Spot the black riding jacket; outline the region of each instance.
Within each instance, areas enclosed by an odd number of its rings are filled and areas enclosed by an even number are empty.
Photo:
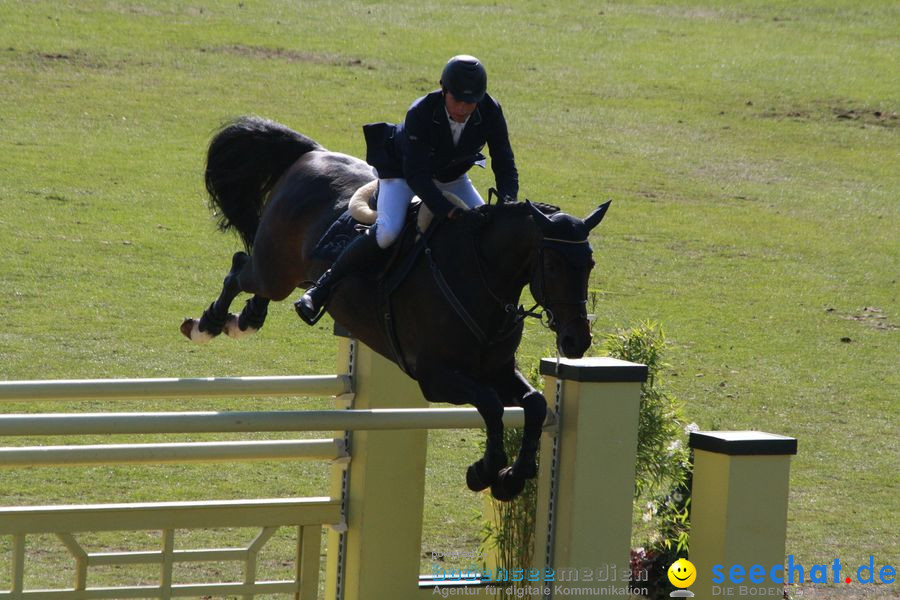
[[[518,175],[508,133],[508,128],[499,103],[488,94],[479,102],[467,122],[458,144],[454,145],[442,91],[438,90],[417,99],[411,106],[402,125],[376,124],[364,126],[367,143],[367,162],[376,168],[381,178],[404,177],[411,188],[436,215],[444,215],[454,208],[432,181],[448,182],[462,176],[477,162],[485,158],[481,151],[487,143],[498,190],[501,196],[517,197],[518,191]]]

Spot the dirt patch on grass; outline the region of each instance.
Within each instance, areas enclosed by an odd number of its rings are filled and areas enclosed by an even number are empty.
[[[78,49],[74,50],[61,52],[32,52],[31,59],[44,66],[63,65],[84,69],[99,70],[107,70],[115,68],[115,64],[101,57],[89,53]]]
[[[361,59],[348,57],[335,54],[292,50],[279,47],[269,47],[235,44],[208,48],[201,48],[201,52],[208,52],[228,54],[265,60],[281,60],[286,62],[319,64],[337,66],[366,68],[373,71],[375,67],[365,62]]]
[[[897,127],[900,123],[900,116],[896,110],[892,109],[854,106],[844,102],[828,102],[817,106],[794,108],[772,107],[762,108],[758,115],[762,118],[789,119],[797,121],[816,120],[825,121],[829,120],[838,121],[856,122],[862,125],[873,125],[885,127]],[[748,100],[745,106],[752,107],[756,106],[752,100]]]
[[[81,49],[53,50],[21,51],[14,47],[9,47],[5,50],[16,55],[14,59],[22,66],[32,69],[56,69],[60,68],[76,70],[106,72],[110,73],[120,71],[128,67],[138,66],[143,67],[151,64],[146,60],[127,57],[119,57],[113,58]]]
[[[834,308],[830,307],[826,309],[826,313],[833,315],[846,320],[854,321],[878,330],[889,331],[900,329],[900,326],[890,322],[882,309],[877,307],[864,307],[858,311],[851,313],[842,313]]]
[[[832,108],[832,112],[838,120],[850,120],[855,121],[860,120],[867,123],[872,123],[887,126],[896,126],[898,123],[898,115],[896,111],[871,110],[862,110],[839,108]]]
[[[663,3],[658,3],[645,6],[639,5],[625,5],[617,10],[609,5],[603,12],[615,13],[616,12],[623,13],[646,14],[667,19],[680,19],[700,21],[728,21],[751,16],[726,8],[721,9],[708,7],[671,5]]]

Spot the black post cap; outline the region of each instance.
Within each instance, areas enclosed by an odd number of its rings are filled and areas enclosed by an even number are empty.
[[[556,358],[543,358],[540,363],[540,374],[581,382],[635,382],[642,383],[646,381],[648,376],[648,366],[618,359],[606,357],[591,357],[593,358],[570,359],[560,358],[558,362]]]
[[[757,431],[710,431],[708,432],[690,432],[689,446],[696,450],[701,450],[734,456],[745,455],[797,455],[797,438]]]

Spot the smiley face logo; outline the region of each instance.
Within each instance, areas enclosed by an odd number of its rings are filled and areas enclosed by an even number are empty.
[[[696,578],[696,569],[691,562],[683,558],[674,562],[668,569],[668,578],[671,584],[678,588],[686,588],[693,584]]]

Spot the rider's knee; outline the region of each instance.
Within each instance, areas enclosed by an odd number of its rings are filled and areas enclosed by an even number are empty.
[[[375,228],[375,232],[376,240],[380,248],[384,249],[392,245],[396,240],[399,237],[400,231],[392,227],[383,225],[385,224],[380,223]]]

